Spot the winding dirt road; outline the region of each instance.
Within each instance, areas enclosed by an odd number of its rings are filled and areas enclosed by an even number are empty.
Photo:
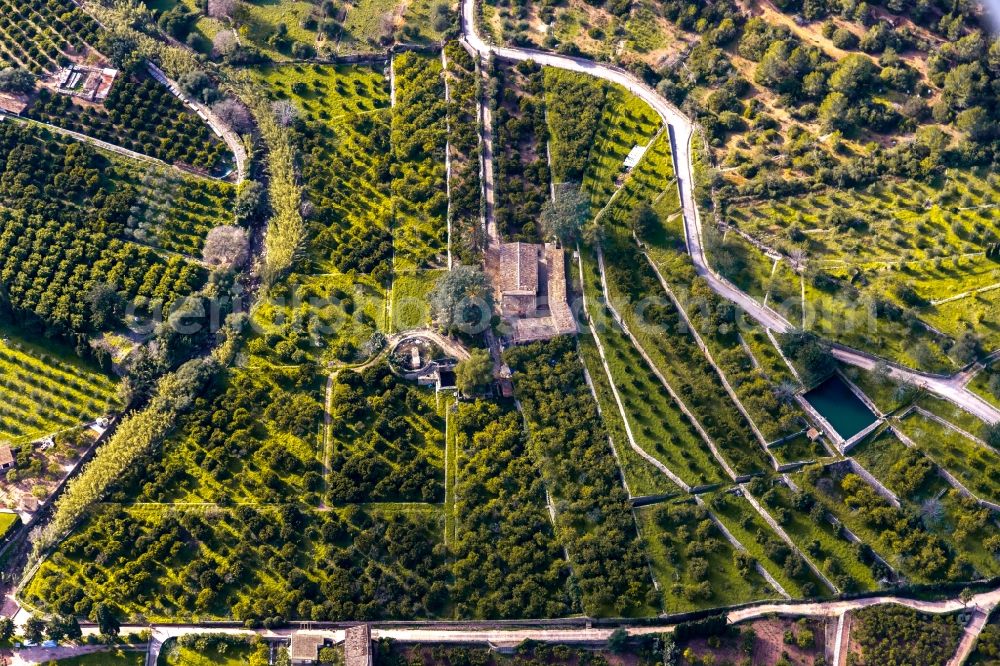
[[[768,329],[782,333],[792,330],[794,326],[782,315],[741,290],[711,268],[705,253],[700,215],[694,196],[694,175],[692,143],[695,133],[695,124],[678,109],[650,87],[625,70],[585,59],[549,53],[533,49],[497,46],[486,42],[476,31],[476,0],[462,0],[462,18],[463,41],[483,56],[492,55],[499,58],[517,61],[532,60],[541,65],[588,74],[620,85],[644,101],[656,111],[668,128],[681,203],[687,246],[697,274],[704,278],[715,292],[738,305],[749,315]],[[912,383],[961,407],[989,423],[1000,423],[1000,410],[966,388],[967,378],[963,372],[952,376],[940,376],[920,372],[889,362],[889,372],[894,379]],[[842,345],[834,345],[833,354],[841,362],[867,369],[874,367],[881,359]]]

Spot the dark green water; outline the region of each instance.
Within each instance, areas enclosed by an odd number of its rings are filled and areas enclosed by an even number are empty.
[[[878,418],[849,388],[839,375],[834,375],[819,386],[805,394],[805,398],[833,427],[844,440],[848,440],[875,422]]]

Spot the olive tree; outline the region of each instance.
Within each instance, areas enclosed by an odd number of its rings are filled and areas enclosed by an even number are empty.
[[[559,186],[556,190],[554,199],[546,202],[542,209],[541,220],[544,232],[547,237],[557,239],[563,244],[572,244],[579,238],[584,224],[589,216],[589,201],[578,184],[567,183]]]
[[[233,226],[220,226],[213,229],[208,233],[203,250],[203,258],[206,263],[213,268],[221,270],[230,270],[243,264],[249,256],[249,238],[246,230],[242,228]]]
[[[457,387],[463,394],[470,395],[489,385],[493,378],[493,363],[489,353],[483,349],[473,349],[470,354],[470,358],[462,361],[456,366],[456,381]]]

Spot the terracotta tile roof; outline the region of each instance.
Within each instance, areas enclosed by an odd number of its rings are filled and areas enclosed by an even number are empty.
[[[568,303],[565,266],[562,248],[556,248],[555,244],[550,243],[545,245],[547,263],[549,267],[548,292],[548,302],[551,316],[555,328],[560,335],[576,333],[577,329],[575,320]]]
[[[9,445],[0,445],[0,467],[14,464],[14,459],[12,450]]]
[[[318,659],[319,650],[324,644],[325,640],[323,636],[314,634],[306,634],[299,632],[292,634],[289,652],[290,659],[297,662],[305,661],[314,662]]]
[[[0,93],[0,110],[12,114],[19,115],[25,111],[28,105],[26,99],[10,94],[4,93]]]
[[[513,243],[501,244],[500,249],[498,276],[498,284],[500,293],[519,293],[533,295],[537,293],[539,284],[538,271],[538,264],[541,247],[537,245],[517,242]]]
[[[346,629],[345,634],[345,644],[344,648],[345,654],[345,666],[371,666],[372,662],[371,643],[371,637],[369,625],[358,625]]]

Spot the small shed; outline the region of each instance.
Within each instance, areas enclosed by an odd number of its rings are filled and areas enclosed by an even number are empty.
[[[437,391],[448,390],[452,390],[456,389],[456,372],[452,369],[448,369],[438,368],[437,374],[436,389]]]
[[[11,448],[8,444],[0,445],[0,471],[14,468],[17,465]]]
[[[40,503],[38,499],[29,494],[21,495],[18,508],[18,511],[23,513],[32,514],[38,511],[40,507]]]
[[[647,146],[635,145],[630,151],[626,157],[623,164],[626,169],[630,170],[637,166],[646,151]]]
[[[28,99],[24,96],[7,93],[0,93],[0,112],[18,116],[24,113],[28,106]]]
[[[319,651],[325,644],[326,640],[322,635],[309,633],[295,632],[291,637],[289,652],[291,663],[295,665],[315,665],[318,661],[319,655]]]

